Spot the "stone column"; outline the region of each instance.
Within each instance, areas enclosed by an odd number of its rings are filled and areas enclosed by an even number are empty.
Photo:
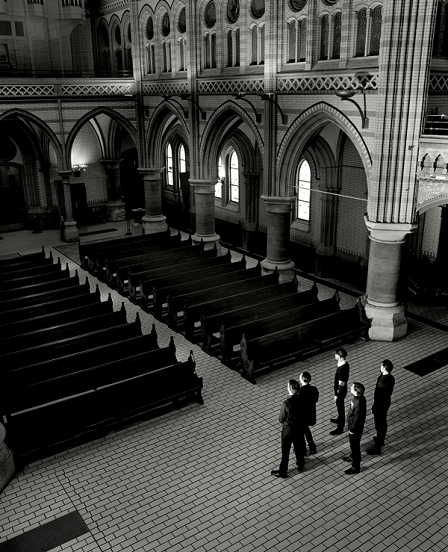
[[[5,427],[0,422],[0,492],[4,489],[15,474],[15,467],[14,463],[13,454],[11,450],[4,444],[4,440],[6,433]]]
[[[398,285],[399,281],[402,250],[406,235],[414,229],[414,225],[407,224],[372,223],[366,220],[366,224],[370,233],[370,245],[369,264],[366,295],[368,300],[365,309],[367,317],[372,320],[369,332],[369,337],[374,340],[393,341],[405,336],[407,332],[407,322],[404,312],[404,308],[398,296]]]
[[[243,225],[243,232],[242,247],[247,250],[252,250],[251,244],[255,238],[255,234],[258,227],[258,211],[259,199],[260,175],[255,173],[243,173],[245,180],[245,219]]]
[[[290,223],[292,207],[294,198],[290,197],[284,197],[262,196],[262,199],[266,205],[267,209],[267,257],[261,263],[262,269],[264,274],[268,274],[273,272],[277,266],[279,273],[279,278],[280,282],[291,280],[294,274],[292,270],[295,265],[290,259],[288,250],[290,230]]]
[[[321,209],[320,232],[319,241],[316,246],[315,272],[316,276],[327,277],[331,276],[331,267],[335,252],[335,243],[338,207],[339,201],[338,195],[341,191],[335,188],[327,187],[324,189],[330,193],[321,195]]]
[[[161,194],[162,178],[161,173],[164,169],[164,167],[160,168],[139,168],[138,171],[143,175],[145,198],[145,203],[146,213],[142,218],[142,226],[145,234],[149,234],[166,231],[168,227],[166,222],[166,218],[163,214],[162,209],[162,199]]]
[[[121,159],[117,160],[101,160],[101,163],[105,168],[107,175],[107,220],[110,222],[121,221],[126,219],[126,212],[125,207],[121,198],[120,167]]]
[[[62,183],[66,216],[64,223],[63,233],[63,237],[64,241],[68,242],[72,242],[79,241],[79,236],[76,222],[73,218],[73,212],[71,199],[70,182],[70,176],[72,175],[72,171],[58,171],[59,176],[61,177]]]
[[[199,242],[202,240],[206,249],[210,249],[216,244],[217,249],[220,247],[219,242],[220,236],[215,233],[215,187],[216,179],[212,180],[196,180],[190,179],[190,183],[194,191],[196,214],[196,232],[192,237],[193,242]]]

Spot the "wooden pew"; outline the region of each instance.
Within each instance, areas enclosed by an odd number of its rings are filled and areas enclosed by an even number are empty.
[[[293,307],[284,311],[278,310],[268,316],[236,325],[232,327],[227,327],[222,323],[220,330],[220,335],[222,362],[229,364],[234,356],[234,346],[240,344],[244,332],[247,341],[249,340],[307,322],[339,311],[339,297],[337,291],[333,298],[322,301],[317,301],[297,307]]]
[[[249,340],[243,333],[240,345],[240,351],[243,374],[248,380],[254,383],[254,373],[273,366],[278,363],[300,358],[305,355],[315,354],[323,350],[316,344],[322,334],[332,331],[334,336],[339,335],[342,339],[353,338],[360,335],[367,328],[359,315],[359,310],[356,305],[353,309],[341,311],[294,326]]]
[[[0,270],[3,270],[4,268],[19,265],[25,265],[28,263],[40,262],[46,258],[44,246],[42,246],[42,250],[40,252],[4,259],[0,259]]]
[[[104,387],[93,389],[89,392],[32,409],[14,413],[8,416],[6,425],[12,448],[16,457],[22,460],[36,458],[58,447],[66,446],[95,436],[118,426],[157,412],[160,408],[172,405],[178,405],[182,401],[193,399],[203,405],[202,393],[203,381],[196,373],[194,360],[192,354],[187,361],[153,371],[149,373]]]
[[[118,342],[124,340],[141,335],[141,322],[138,313],[135,322],[127,323],[125,310],[121,309],[118,313],[113,313],[114,317],[112,320],[109,316],[107,327],[96,329],[83,333],[69,337],[4,354],[0,355],[0,373],[5,372],[22,367],[49,361],[53,359],[96,348],[100,346]]]
[[[25,320],[39,316],[47,315],[52,313],[61,312],[71,308],[80,307],[97,303],[101,301],[101,296],[98,285],[94,293],[87,292],[83,294],[48,302],[44,302],[33,305],[12,310],[5,312],[0,312],[0,327],[5,324],[7,324]]]
[[[34,346],[59,340],[104,328],[113,326],[123,322],[127,316],[123,305],[121,310],[116,312],[110,312],[75,321],[62,324],[49,328],[38,329],[19,336],[15,336],[4,339],[1,343],[1,350],[5,353],[7,353]],[[108,308],[108,304],[104,303],[106,308]]]
[[[4,292],[7,290],[40,284],[41,283],[51,282],[70,277],[70,273],[67,262],[66,270],[61,270],[60,264],[56,264],[54,269],[51,272],[40,274],[23,277],[11,277],[10,279],[1,281],[1,291]]]
[[[157,335],[154,323],[150,334],[135,336],[105,344],[89,349],[76,352],[29,365],[18,367],[13,367],[8,371],[2,373],[2,384],[5,389],[15,389],[62,376],[79,370],[83,370],[146,352],[159,349]],[[173,338],[171,338],[169,346],[175,350]]]
[[[76,321],[113,312],[113,301],[109,293],[108,301],[103,302],[96,300],[87,305],[77,306],[57,312],[48,313],[27,319],[10,322],[0,326],[0,346],[6,340],[15,338],[20,341],[22,335],[31,333],[48,328],[53,328],[57,326]]]
[[[162,243],[156,243],[147,249],[143,250],[132,256],[126,253],[126,256],[120,257],[116,259],[106,259],[105,264],[106,279],[109,285],[113,286],[116,282],[116,277],[117,271],[125,269],[126,271],[123,275],[127,276],[127,269],[140,263],[151,260],[164,255],[165,252],[183,249],[192,247],[193,243],[190,235],[187,240],[171,239],[169,241]],[[193,247],[200,247],[203,251],[203,242],[198,246]]]
[[[246,261],[244,257],[242,260],[232,263],[228,263],[214,268],[179,274],[170,277],[162,278],[153,282],[152,296],[153,298],[153,313],[157,318],[161,318],[164,306],[167,302],[168,295],[173,289],[182,294],[181,286],[187,286],[201,281],[206,285],[210,279],[221,280],[222,277],[226,278],[234,278],[239,279],[238,277],[241,273],[251,269],[246,269]],[[260,265],[256,270],[258,276],[261,272]],[[188,287],[184,287],[185,292]]]
[[[13,298],[0,302],[0,312],[10,312],[14,310],[23,308],[42,303],[45,303],[66,298],[82,296],[90,293],[90,287],[87,277],[84,284],[80,285],[77,271],[74,277],[68,278],[63,281],[64,286],[54,290],[40,292]]]
[[[27,276],[41,273],[50,272],[56,269],[60,270],[60,258],[58,258],[58,262],[56,266],[53,262],[52,252],[50,250],[50,256],[47,258],[42,258],[37,261],[31,261],[24,263],[0,267],[0,281],[7,280],[16,277]]]
[[[200,317],[208,303],[215,300],[242,294],[249,291],[260,290],[278,283],[278,270],[273,273],[265,276],[256,276],[237,283],[225,283],[216,287],[176,296],[169,295],[168,300],[168,318],[169,324],[173,324],[174,328],[178,323],[178,312],[183,311],[183,321],[185,329],[185,336],[192,339],[195,329],[195,324],[200,322]]]
[[[3,414],[7,414],[36,407],[43,404],[62,399],[77,394],[132,378],[178,363],[174,342],[170,345],[164,348],[155,349],[134,354],[129,350],[130,356],[116,359],[88,367],[81,365],[73,365],[63,373],[49,379],[42,379],[33,383],[25,381],[20,387],[15,388],[5,387],[6,393],[3,402]]]
[[[89,257],[89,270],[96,271],[101,277],[105,266],[106,259],[113,260],[130,254],[137,255],[139,251],[145,251],[148,247],[152,247],[158,243],[169,243],[172,241],[181,241],[181,235],[179,231],[177,235],[171,236],[166,233],[161,234],[150,234],[143,236],[138,236],[137,239],[133,244],[124,242],[111,247],[95,249]],[[124,238],[132,241],[135,238]],[[91,256],[95,255],[93,261],[91,261]],[[93,266],[91,267],[91,262]]]
[[[67,268],[59,273],[60,278],[54,280],[26,285],[24,285],[8,289],[0,288],[0,303],[13,299],[41,293],[48,291],[55,291],[71,285],[79,285],[79,278],[76,270],[75,272],[75,276],[71,279],[69,269],[67,264]]]
[[[190,246],[180,249],[171,249],[142,256],[138,262],[128,265],[125,263],[117,269],[116,278],[117,289],[122,293],[129,287],[129,274],[139,273],[158,268],[172,264],[178,264],[183,261],[188,263],[188,260],[198,259],[203,257],[208,258],[212,256],[216,256],[216,250],[212,250],[204,251],[203,244]],[[138,283],[133,287],[138,287]]]
[[[140,280],[144,280],[148,278],[152,272],[158,269],[164,270],[169,267],[171,268],[177,266],[178,271],[184,271],[182,267],[192,262],[200,263],[202,261],[208,261],[213,258],[217,258],[217,250],[216,245],[212,249],[201,251],[184,256],[179,255],[175,256],[168,256],[164,259],[150,263],[147,265],[140,265],[141,270],[137,267],[135,267],[131,270],[128,271],[128,280],[127,285],[130,298],[135,301],[138,296]],[[119,290],[120,288],[120,280],[117,274],[117,284]]]
[[[361,337],[369,341],[368,330],[370,326],[370,321],[366,318],[364,310],[358,301],[355,307],[342,311],[340,315],[337,319],[326,318],[323,322],[319,329],[319,333],[313,338],[313,342],[322,350],[335,347],[340,344],[352,341]]]
[[[284,311],[310,304],[318,301],[318,292],[316,284],[309,290],[298,293],[296,281],[294,278],[292,288],[277,284],[280,289],[286,291],[279,294],[269,287],[246,299],[245,294],[238,300],[222,305],[223,309],[218,308],[212,303],[212,308],[208,307],[201,315],[200,319],[201,325],[201,340],[203,349],[211,353],[213,345],[220,344],[220,340],[213,341],[213,334],[219,333],[221,328],[225,329],[244,324]],[[232,306],[239,307],[232,310]]]
[[[170,231],[168,228],[167,231],[154,234],[128,237],[124,236],[105,239],[103,237],[96,240],[80,241],[78,243],[78,248],[81,267],[88,271],[89,267],[89,258],[93,270],[93,265],[96,254],[95,252],[101,249],[109,248],[126,243],[128,247],[131,247],[133,243],[137,243],[146,239],[151,238],[157,239],[161,237],[170,237]]]

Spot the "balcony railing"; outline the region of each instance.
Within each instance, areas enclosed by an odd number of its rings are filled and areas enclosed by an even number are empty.
[[[130,70],[108,71],[101,70],[89,71],[83,70],[82,72],[74,70],[31,70],[17,69],[13,68],[9,65],[4,66],[0,65],[0,76],[5,77],[10,77],[31,78],[35,79],[42,78],[133,78],[133,72]]]
[[[427,115],[425,120],[425,124],[423,134],[426,135],[441,135],[448,136],[448,115],[442,114],[434,114],[432,115]]]

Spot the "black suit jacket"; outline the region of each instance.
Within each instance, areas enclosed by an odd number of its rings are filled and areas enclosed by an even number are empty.
[[[316,403],[318,402],[319,394],[318,389],[315,387],[308,384],[302,386],[299,391],[299,395],[301,399],[301,407],[302,405],[304,423],[309,426],[315,425],[316,421]]]

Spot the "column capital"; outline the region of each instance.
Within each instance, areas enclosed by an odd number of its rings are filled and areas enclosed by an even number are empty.
[[[215,179],[205,179],[201,180],[197,179],[189,179],[189,182],[193,187],[195,194],[206,194],[204,195],[213,194],[214,196],[215,190],[215,186],[218,180],[217,178]]]
[[[111,170],[119,168],[120,164],[124,159],[125,158],[119,158],[121,159],[114,160],[110,159],[106,159],[100,160],[100,163],[106,167],[106,168]]]
[[[392,223],[372,222],[368,220],[367,215],[363,218],[370,233],[370,240],[382,243],[404,243],[406,235],[414,231],[417,227],[417,225],[412,223]]]
[[[143,178],[147,180],[159,180],[161,176],[161,173],[165,170],[165,166],[161,167],[145,168],[138,168],[137,171],[142,174]]]
[[[267,211],[271,213],[286,213],[291,212],[293,203],[296,198],[293,197],[268,196],[264,195],[260,197],[267,206]]]
[[[73,173],[72,170],[59,170],[61,171],[57,171],[57,173],[62,179],[62,180],[67,182],[68,184],[68,180]]]

